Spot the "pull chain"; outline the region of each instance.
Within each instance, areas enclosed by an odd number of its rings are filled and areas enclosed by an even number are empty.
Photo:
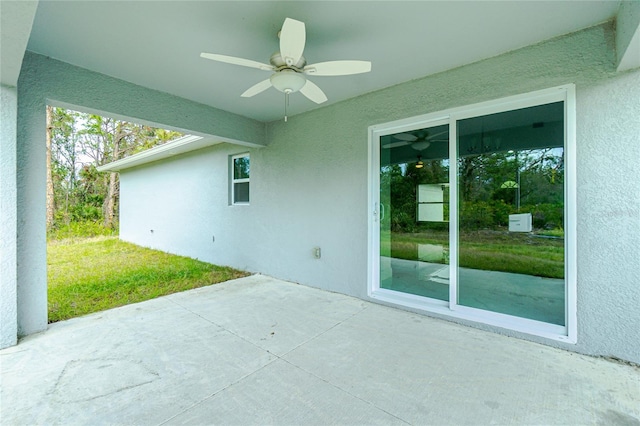
[[[285,92],[285,99],[284,116],[284,120],[286,123],[288,119],[287,112],[288,107],[289,103],[289,92]]]

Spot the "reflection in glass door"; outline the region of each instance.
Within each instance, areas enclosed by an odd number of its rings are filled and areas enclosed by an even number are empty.
[[[464,306],[565,326],[564,179],[564,102],[556,102],[537,106],[475,117],[457,121],[459,234],[458,247],[458,304]]]
[[[428,127],[382,136],[380,140],[380,222],[380,288],[445,301],[449,301],[449,190],[449,124],[440,122]]]
[[[371,296],[388,302],[545,336],[556,336],[560,340],[575,341],[576,330],[575,197],[575,159],[572,148],[575,144],[575,91],[565,87],[536,93],[535,97],[522,96],[444,111],[415,118],[415,122],[403,120],[371,128],[372,146],[374,216],[371,222],[374,245],[372,249]]]

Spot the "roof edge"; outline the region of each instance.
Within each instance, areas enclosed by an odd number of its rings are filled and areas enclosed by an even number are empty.
[[[115,172],[164,159],[177,155],[200,149],[229,141],[224,138],[208,138],[192,135],[187,135],[158,146],[107,164],[97,167],[98,172]]]

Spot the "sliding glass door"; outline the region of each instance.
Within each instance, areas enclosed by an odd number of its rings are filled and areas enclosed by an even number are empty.
[[[562,340],[575,330],[575,244],[575,234],[568,241],[566,233],[573,226],[575,206],[566,202],[576,198],[567,181],[575,169],[573,157],[567,155],[568,138],[573,140],[573,124],[567,122],[568,102],[573,102],[571,87],[539,94],[462,108],[393,123],[371,128],[374,200],[371,296],[393,303],[545,335],[556,335]]]
[[[387,135],[381,138],[380,151],[380,288],[446,301],[449,300],[449,166],[449,125],[436,122],[430,126]]]
[[[458,120],[458,196],[459,228],[458,251],[458,304],[558,325],[565,325],[564,246],[564,106],[563,101],[549,104]]]

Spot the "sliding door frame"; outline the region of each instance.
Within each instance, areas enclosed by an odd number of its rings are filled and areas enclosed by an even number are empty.
[[[369,251],[368,294],[372,299],[412,309],[493,326],[567,343],[577,343],[577,301],[576,210],[577,206],[576,185],[576,140],[575,85],[564,85],[557,87],[427,114],[376,125],[369,126],[369,186],[368,245]],[[458,304],[458,270],[459,220],[458,183],[457,121],[464,119],[547,104],[555,102],[564,102],[564,154],[565,158],[564,183],[565,276],[564,280],[565,296],[565,326],[557,325],[465,306]],[[380,137],[388,135],[449,123],[449,159],[450,207],[449,211],[450,271],[449,302],[424,297],[381,288],[380,283]]]

